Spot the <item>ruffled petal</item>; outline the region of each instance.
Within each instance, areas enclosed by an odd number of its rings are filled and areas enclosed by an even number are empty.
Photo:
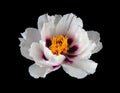
[[[92,54],[99,52],[103,47],[102,43],[101,42],[97,42],[96,45],[95,49],[92,51]]]
[[[58,23],[56,27],[56,35],[63,34],[64,34],[69,30],[70,24],[72,20],[73,16],[73,14],[68,14],[64,15]]]
[[[47,23],[49,20],[49,15],[47,14],[45,14],[41,16],[38,18],[38,28],[40,32],[42,28],[44,23]]]
[[[42,77],[43,78],[47,77],[45,76],[52,71],[50,67],[41,67],[35,64],[31,65],[29,68],[29,72],[32,77],[37,78]]]
[[[75,35],[75,33],[73,33],[73,36],[75,40],[73,42],[70,47],[72,47],[76,45],[77,46],[78,46],[77,52],[76,50],[74,53],[70,53],[69,55],[78,55],[75,57],[80,56],[82,60],[83,59],[87,59],[90,58],[90,57],[95,49],[96,47],[97,49],[96,44],[93,40],[90,40],[87,33],[84,29],[83,29],[78,29],[80,30],[76,30],[76,32],[79,31],[78,34]],[[100,45],[100,44],[101,43],[97,44]]]
[[[43,60],[43,52],[42,51],[43,47],[40,45],[38,44],[40,43],[33,42],[31,45],[30,49],[29,50],[29,56],[32,57],[35,62],[38,62],[39,60]]]
[[[45,42],[41,40],[40,43],[42,46],[43,44],[43,52],[46,57],[46,58],[50,61],[46,63],[48,64],[49,64],[53,66],[54,65],[59,65],[64,61],[65,57],[64,55],[58,55],[60,56],[55,55],[50,51],[52,50],[50,50],[45,46]],[[43,63],[45,64],[46,62]]]
[[[30,45],[25,39],[21,38],[19,38],[20,42],[20,46],[19,44],[20,48],[20,49],[22,56],[23,56],[28,59],[33,60],[32,57],[29,56],[29,51],[27,50],[31,47],[29,47]]]
[[[45,23],[44,22],[43,27],[40,32],[41,34],[41,40],[45,41],[45,43],[47,39],[49,39],[54,35],[55,31],[55,27],[54,23],[48,22],[50,23]]]
[[[80,46],[87,43],[88,43],[89,39],[87,33],[84,29],[81,28],[76,26],[75,24],[74,27],[73,25],[67,33],[66,36],[67,36],[73,40],[73,41],[70,46],[71,47],[75,45],[82,47]]]
[[[83,26],[83,22],[81,18],[76,18],[76,21],[79,27],[80,25],[81,29]]]
[[[78,50],[73,53],[71,53],[69,54],[76,55],[80,54],[80,52],[82,52],[88,45],[89,43],[89,39],[86,31],[82,28],[78,26],[74,23],[69,30],[66,35],[71,39],[72,39],[72,42],[69,47],[71,48],[75,46],[79,47],[76,49]],[[81,51],[81,50],[82,50],[82,51]]]
[[[38,27],[41,34],[41,39],[45,41],[47,39],[52,37],[53,34],[54,36],[55,32],[55,27],[58,23],[62,16],[60,15],[50,16],[47,14],[40,16],[38,20]]]
[[[26,41],[30,43],[35,42],[39,42],[39,41],[41,38],[41,36],[38,30],[34,28],[27,28],[24,33],[21,33],[21,34]]]
[[[54,20],[55,27],[61,19],[63,17],[60,15],[55,15],[55,22]]]
[[[90,57],[92,54],[92,52],[96,46],[96,44],[95,43],[90,41],[90,42],[86,48],[82,51],[81,51],[79,55],[81,58],[82,59],[86,59],[90,58]]]
[[[92,53],[92,52],[96,46],[96,44],[91,41],[83,47],[82,47],[80,51],[80,49],[73,54],[70,54],[66,57],[71,61],[73,61],[77,59],[89,59],[91,57]]]
[[[81,58],[89,58],[90,57],[92,52],[94,49],[96,45],[95,43],[89,40],[87,33],[85,30],[80,28],[81,29],[76,30],[76,33],[73,33],[71,30],[71,33],[69,33],[74,39],[73,43],[70,45],[70,48],[73,48],[71,47],[77,46],[77,50],[73,53],[69,53],[69,55],[81,55]],[[72,33],[74,34],[71,34]]]
[[[59,21],[62,17],[61,15],[50,16],[47,14],[45,14],[41,16],[38,18],[38,27],[40,32],[42,28],[44,23],[52,22],[53,23],[56,25],[57,25]]]
[[[92,53],[96,53],[100,51],[102,48],[103,47],[101,42],[100,41],[100,34],[98,32],[92,31],[87,31],[89,39],[95,42],[96,43],[96,47],[95,48],[92,52]]]
[[[39,41],[41,37],[40,38],[40,34],[38,30],[33,28],[27,28],[24,33],[22,33],[20,34],[24,37],[23,38],[19,38],[20,42],[20,46],[19,44],[21,53],[25,58],[32,60],[33,59],[29,56],[29,52],[28,49],[29,49],[32,42],[38,42]]]
[[[64,61],[65,57],[66,56],[61,55],[57,56],[52,54],[52,52],[45,46],[45,42],[44,41],[40,41],[39,45],[38,43],[33,43],[31,44],[31,48],[29,49],[30,53],[30,56],[33,58],[37,65],[42,65],[40,64],[44,65],[49,66],[54,66],[59,65]],[[43,57],[43,54],[45,56],[47,60],[46,61]]]
[[[96,63],[91,60],[76,60],[71,64],[62,64],[63,70],[71,76],[79,79],[83,78],[90,74],[92,74],[96,71],[97,63]]]
[[[70,31],[69,30],[73,25],[74,24],[77,26],[82,27],[83,25],[82,20],[81,19],[76,17],[75,15],[71,13],[72,14],[68,14],[64,15],[58,23],[56,27],[56,35],[63,34],[64,35],[68,32],[66,31]]]
[[[89,74],[91,74],[95,73],[96,69],[98,64],[91,60],[89,60],[85,59],[81,60],[78,59],[74,61],[72,65],[72,66],[77,67],[86,72]]]
[[[80,79],[81,79],[87,76],[87,73],[79,68],[69,65],[65,64],[62,64],[63,70],[72,77],[74,77]]]

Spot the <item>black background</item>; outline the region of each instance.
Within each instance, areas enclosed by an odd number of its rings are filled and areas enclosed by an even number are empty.
[[[73,1],[75,2],[69,1],[64,2],[60,1],[55,1],[50,3],[46,1],[44,2],[36,2],[32,1],[34,2],[26,2],[28,3],[22,2],[15,2],[8,7],[5,14],[7,16],[6,19],[9,20],[8,25],[10,26],[8,31],[8,37],[10,37],[8,42],[9,44],[9,49],[6,50],[11,52],[8,54],[10,58],[4,60],[10,60],[12,61],[7,61],[7,66],[10,70],[3,70],[7,73],[6,80],[7,80],[11,82],[10,84],[15,83],[16,86],[20,85],[21,87],[25,85],[28,86],[34,87],[36,86],[40,87],[40,91],[43,88],[47,88],[52,87],[54,90],[54,87],[59,89],[57,90],[59,91],[62,89],[67,89],[71,91],[81,91],[86,90],[91,92],[97,90],[95,89],[102,90],[106,89],[106,84],[107,86],[109,82],[108,77],[109,72],[108,74],[107,70],[108,66],[107,67],[108,62],[104,60],[106,59],[105,54],[106,42],[105,44],[106,39],[106,35],[107,31],[105,29],[106,25],[105,24],[107,11],[107,7],[106,7],[104,2],[87,2]],[[19,42],[18,38],[21,37],[20,33],[24,32],[26,28],[31,27],[37,28],[37,21],[39,16],[44,14],[47,13],[50,15],[60,14],[63,15],[69,13],[73,13],[79,17],[83,20],[83,28],[86,30],[94,30],[99,32],[101,37],[101,41],[103,44],[103,49],[99,52],[97,54],[93,54],[91,58],[93,60],[98,63],[98,66],[95,74],[91,75],[89,75],[83,79],[78,79],[70,77],[69,75],[64,72],[61,67],[59,70],[58,70],[47,75],[47,77],[43,79],[42,78],[36,79],[32,78],[29,74],[28,71],[28,67],[34,63],[34,62],[31,61],[26,59],[21,55],[19,46]]]

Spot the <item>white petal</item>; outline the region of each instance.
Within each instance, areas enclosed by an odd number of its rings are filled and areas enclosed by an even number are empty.
[[[70,75],[71,76],[76,78],[81,79],[87,76],[87,73],[79,68],[69,65],[65,64],[62,65],[64,71]]]
[[[92,31],[87,31],[89,39],[94,41],[97,42],[100,40],[100,34],[98,32]]]
[[[68,59],[72,61],[74,61],[78,59],[89,59],[91,57],[93,49],[94,49],[96,45],[94,44],[96,43],[91,43],[93,44],[87,44],[82,48],[78,50],[78,51],[73,54],[69,54],[72,55],[74,55],[72,56],[76,55],[76,57],[72,57],[74,58],[68,56]]]
[[[62,17],[61,15],[55,15],[55,21],[54,22],[55,26],[56,26]]]
[[[80,25],[81,29],[83,26],[83,22],[81,18],[77,18],[76,20],[79,27]]]
[[[68,36],[70,36],[75,37],[72,35],[76,35],[76,33],[79,34],[80,32],[80,35],[84,33],[82,32],[85,32],[83,28],[82,29],[83,24],[81,19],[80,18],[76,18],[76,17],[75,15],[72,19],[72,21],[71,21],[69,29],[66,34]],[[78,37],[77,36],[77,38],[78,38]],[[80,37],[79,36],[79,38],[80,38]]]
[[[26,41],[30,43],[35,42],[39,42],[39,41],[41,38],[40,34],[38,30],[34,28],[27,28],[24,33],[21,33],[21,34],[25,40],[28,40]]]
[[[45,42],[44,41],[40,41],[38,45],[38,43],[33,43],[31,44],[31,48],[29,49],[30,53],[30,56],[33,58],[37,65],[41,65],[42,63],[42,65],[51,66],[60,65],[63,61],[65,58],[65,56],[61,55],[57,56],[52,54],[52,52],[45,46]],[[40,56],[43,55],[44,53],[44,56],[49,60],[46,60]]]
[[[76,60],[71,64],[62,64],[62,66],[65,72],[69,74],[70,76],[78,78],[78,79],[86,77],[87,75],[95,73],[96,69],[98,64],[94,62],[91,60],[78,60],[80,59]]]
[[[86,59],[90,58],[91,55],[93,50],[95,49],[96,45],[96,44],[88,39],[87,33],[83,31],[83,33],[81,30],[81,35],[79,39],[76,40],[79,40],[75,42],[75,46],[76,44],[78,46],[78,50],[71,54],[69,55],[80,55],[76,57],[76,59],[80,56],[81,59]],[[74,59],[70,58],[68,59],[72,60]],[[74,45],[74,44],[73,43],[73,45]]]
[[[87,42],[88,44],[89,39],[86,31],[83,29],[79,27],[78,27],[74,24],[69,30],[66,35],[68,36],[68,37],[73,39],[73,44],[72,42],[71,46],[77,45],[81,47],[81,46],[86,44]]]
[[[90,57],[92,54],[92,52],[96,46],[97,45],[93,42],[90,42],[86,48],[85,47],[84,51],[83,51],[78,55],[81,56],[81,59],[86,59],[90,58]]]
[[[41,67],[35,64],[31,65],[29,68],[29,72],[31,76],[35,78],[39,78],[40,77],[45,78],[47,74],[51,72],[51,71],[50,67]]]
[[[67,14],[65,15],[64,15],[58,23],[56,27],[56,35],[63,34],[67,33],[65,32],[68,31],[73,17],[75,15],[71,14]]]
[[[42,28],[44,23],[47,23],[49,20],[49,15],[47,14],[45,14],[41,16],[38,18],[38,28],[40,32]]]
[[[32,60],[33,59],[29,56],[29,52],[28,49],[29,49],[32,42],[38,42],[40,39],[40,34],[38,30],[33,28],[27,28],[24,33],[22,33],[20,34],[24,37],[23,38],[19,38],[20,42],[20,46],[19,44],[20,48],[21,54],[28,59]]]
[[[42,60],[42,51],[43,47],[38,44],[40,43],[36,43],[34,41],[31,45],[30,49],[29,50],[29,56],[33,58],[35,62],[39,62],[37,61]]]
[[[51,64],[55,65],[59,65],[62,64],[63,60],[64,62],[65,56],[61,55],[57,56],[56,55],[52,55],[52,57],[48,60],[52,63]]]
[[[98,64],[91,60],[79,60],[79,59],[75,61],[72,65],[75,67],[81,68],[81,69],[89,74],[93,74],[96,70]]]
[[[49,23],[45,23],[44,22],[43,27],[40,32],[41,34],[41,40],[46,41],[46,39],[50,38],[49,39],[53,36],[51,35],[54,35],[55,31],[55,27],[54,23],[48,22]]]
[[[64,15],[58,23],[56,27],[56,35],[61,34],[66,34],[67,32],[67,30],[68,32],[70,28],[74,25],[81,27],[83,26],[82,20],[80,18],[76,18],[76,16],[75,15],[71,13],[72,14],[68,14]]]
[[[19,38],[20,42],[20,46],[19,44],[20,48],[20,49],[22,56],[23,56],[28,59],[33,60],[32,57],[29,56],[29,51],[28,50],[30,45],[25,39],[21,38]]]
[[[89,43],[89,39],[87,33],[83,28],[76,26],[76,24],[72,24],[74,25],[72,26],[71,27],[67,33],[66,35],[70,38],[74,39],[73,40],[72,44],[68,47],[78,46],[76,47],[78,47],[77,52],[76,50],[73,54],[72,52],[71,55],[77,55],[81,53],[88,47]]]
[[[39,31],[41,34],[41,39],[45,41],[47,37],[48,38],[52,38],[50,37],[55,34],[55,27],[58,23],[62,16],[60,15],[50,16],[47,14],[43,15],[38,18],[38,25]]]
[[[100,51],[103,47],[102,43],[101,42],[97,42],[99,43],[96,43],[96,47],[95,48],[92,52],[92,53],[96,53]]]
[[[40,16],[38,20],[38,27],[41,34],[41,39],[45,41],[47,38],[51,38],[52,34],[53,36],[55,32],[55,27],[61,18],[61,16],[60,15],[50,16],[47,14]]]
[[[103,47],[101,42],[100,41],[100,34],[98,32],[94,31],[87,31],[89,39],[95,42],[96,43],[96,47],[93,51],[93,53],[99,52],[102,48]]]
[[[52,53],[46,46],[44,41],[40,40],[39,43],[42,47],[42,50],[44,54],[47,59],[50,59],[53,54]]]

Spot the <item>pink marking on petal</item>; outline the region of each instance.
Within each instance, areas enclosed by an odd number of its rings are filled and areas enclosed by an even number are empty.
[[[49,60],[45,57],[44,53],[42,57],[44,60]]]
[[[62,64],[53,66],[51,67],[54,69],[60,66]]]
[[[39,56],[41,60],[42,59],[43,59],[47,61],[48,60],[44,54],[43,51],[42,54],[41,52]]]
[[[64,61],[65,64],[72,64],[73,62],[74,61],[70,61],[67,57]]]
[[[43,57],[43,52],[42,54],[40,50],[39,57],[40,59],[44,59],[43,58],[42,55]]]
[[[72,58],[74,58],[78,56],[79,55],[69,55],[68,53],[67,57]]]
[[[78,50],[79,47],[76,45],[72,46],[74,47],[69,48],[68,52],[71,53],[73,53]]]
[[[69,46],[72,44],[73,40],[72,38],[69,38],[68,41]]]
[[[51,42],[50,38],[47,38],[46,41],[46,45],[48,48],[51,44]]]

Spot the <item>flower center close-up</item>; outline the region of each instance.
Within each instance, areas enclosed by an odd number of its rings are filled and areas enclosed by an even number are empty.
[[[67,54],[69,49],[68,44],[68,37],[61,35],[57,35],[59,36],[53,36],[51,39],[51,46],[50,44],[49,48],[52,52],[53,54],[58,55],[63,54]]]

